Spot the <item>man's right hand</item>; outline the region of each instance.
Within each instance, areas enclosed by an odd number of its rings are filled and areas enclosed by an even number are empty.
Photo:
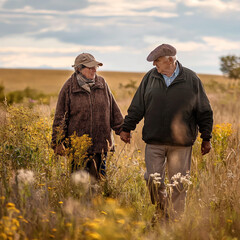
[[[128,132],[122,131],[120,134],[120,139],[126,143],[130,143],[131,136],[130,132]]]

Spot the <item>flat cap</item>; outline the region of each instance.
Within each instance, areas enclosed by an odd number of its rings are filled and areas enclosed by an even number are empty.
[[[165,56],[175,56],[177,52],[175,48],[172,46],[168,44],[162,44],[157,47],[148,55],[147,60],[147,61],[152,62],[150,61],[155,61],[157,58]]]
[[[79,54],[76,58],[74,62],[74,66],[73,64],[72,67],[76,67],[80,65],[85,65],[83,66],[90,67],[100,66],[104,65],[102,63],[95,60],[94,56],[90,55],[92,54],[86,53],[83,53]]]

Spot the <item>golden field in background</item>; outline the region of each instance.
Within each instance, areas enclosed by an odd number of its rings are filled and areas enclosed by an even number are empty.
[[[18,90],[22,90],[27,87],[28,87],[42,91],[45,93],[58,93],[60,89],[64,83],[71,75],[74,71],[66,70],[48,70],[26,69],[0,69],[0,84],[4,85],[6,92]],[[135,81],[140,82],[145,73],[111,72],[104,72],[98,71],[100,72],[96,73],[105,78],[109,85],[112,90],[116,90],[120,83],[127,83],[130,79]]]
[[[6,92],[18,90],[22,90],[27,87],[40,90],[46,93],[57,93],[60,89],[63,84],[71,75],[74,71],[66,70],[49,70],[27,69],[0,69],[0,84],[4,84]],[[123,72],[99,71],[97,74],[105,78],[108,83],[110,87],[113,91],[117,91],[120,83],[125,84],[129,82],[130,80],[137,81],[139,84],[141,80],[145,73]],[[226,77],[218,75],[199,74],[199,76],[204,83],[211,79],[223,83],[227,83]]]

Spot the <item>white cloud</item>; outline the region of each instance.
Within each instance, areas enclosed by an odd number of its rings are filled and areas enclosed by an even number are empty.
[[[94,5],[98,5],[96,6],[103,5],[108,6],[111,8],[116,8],[124,10],[131,9],[138,9],[136,10],[142,9],[159,7],[166,10],[167,9],[174,10],[176,7],[177,3],[172,1],[166,0],[162,1],[148,0],[150,1],[140,0],[135,0],[130,1],[126,0],[120,0],[116,1],[108,0],[88,0],[88,2]]]
[[[239,52],[240,41],[234,41],[223,38],[218,37],[214,37],[204,36],[206,37],[202,37],[202,38],[205,42],[209,48],[213,49],[215,51],[225,51],[238,50]]]
[[[141,1],[133,2],[125,0],[114,1],[104,0],[89,0],[90,5],[88,7],[74,10],[66,11],[62,11],[42,9],[35,9],[30,6],[24,6],[23,8],[7,10],[8,9],[0,9],[4,13],[28,14],[36,14],[54,16],[54,15],[69,16],[79,15],[79,14],[87,16],[140,16],[151,17],[153,16],[163,18],[169,18],[176,17],[179,15],[172,10],[176,10],[176,3],[172,2],[168,0],[164,1],[152,1],[154,0],[146,1]],[[10,14],[9,17],[17,17]]]
[[[0,0],[0,9],[3,5],[3,4],[8,0]]]
[[[152,1],[154,0],[146,1],[135,1],[121,0],[117,1],[105,0],[89,0],[90,5],[87,8],[79,10],[76,10],[76,12],[89,16],[149,16],[153,16],[163,18],[168,18],[177,17],[178,15],[177,13],[171,11],[176,9],[176,3],[168,0],[164,1]]]
[[[182,3],[189,7],[202,8],[215,12],[235,11],[240,11],[240,2],[237,0],[228,1],[216,0],[210,0],[212,1],[206,0],[177,0]]]
[[[33,7],[29,6],[24,6],[23,8],[7,9],[1,9],[0,8],[1,12],[9,13],[13,13],[30,14],[50,14],[55,15],[60,14],[64,14],[64,11],[49,10],[45,9],[34,9]],[[0,3],[1,4],[1,1]],[[1,5],[0,6],[1,8]]]
[[[35,67],[46,66],[54,68],[65,68],[69,66],[73,62],[74,56],[82,52],[88,52],[101,54],[121,52],[123,47],[119,46],[104,46],[82,45],[64,43],[52,38],[44,39],[35,39],[24,37],[19,37],[15,38],[0,38],[0,57],[1,67]]]
[[[59,40],[52,38],[36,39],[25,37],[21,37],[17,36],[16,38],[10,37],[0,38],[0,52],[5,53],[9,52],[24,53],[24,52],[33,53],[76,53],[80,51],[87,51],[108,52],[112,52],[121,51],[122,47],[120,46],[98,46],[74,44],[61,42]]]
[[[53,68],[66,68],[68,65],[70,68],[71,63],[73,63],[74,59],[73,57],[52,57],[40,56],[36,56],[33,54],[26,54],[22,53],[20,54],[10,54],[6,56],[1,56],[1,67],[10,68],[8,67],[15,68],[19,68],[17,67],[26,68],[30,68],[28,67],[34,68],[38,68],[42,66]]]
[[[185,12],[184,15],[188,16],[192,16],[196,13],[192,12],[188,11],[189,12]]]
[[[153,49],[162,43],[167,43],[172,45],[175,46],[178,51],[189,52],[197,50],[206,50],[207,48],[207,47],[204,43],[191,41],[183,42],[177,40],[177,39],[161,37],[153,36],[145,36],[144,39],[145,42],[150,44],[149,45],[148,49],[150,50]]]
[[[0,47],[0,53],[14,53],[18,54],[25,53],[29,53],[34,54],[32,53],[43,54],[50,54],[54,53],[61,54],[72,54],[77,53],[83,51],[96,51],[100,53],[113,52],[117,52],[121,50],[121,47],[117,46],[108,46],[104,47],[96,46],[78,45],[77,47],[60,48],[47,48],[49,47],[43,48],[23,47],[6,47],[4,48]]]
[[[145,17],[150,17],[169,18],[178,17],[178,14],[173,12],[162,12],[154,10],[150,11],[137,11],[134,9],[128,9],[114,8],[114,9],[109,6],[91,6],[84,9],[73,11],[72,10],[70,14],[81,14],[86,16],[97,17],[117,16],[136,17],[140,16]]]
[[[196,41],[187,41],[183,42],[176,39],[169,38],[165,38],[154,36],[145,36],[144,39],[145,42],[150,44],[149,48],[153,48],[157,46],[162,43],[167,43],[171,44],[176,47],[178,51],[186,52],[195,51],[200,51],[198,50],[205,51],[210,51],[210,52],[214,51],[218,52],[225,51],[238,50],[239,52],[240,41],[233,41],[225,38],[208,36],[204,36],[200,38],[198,42]]]

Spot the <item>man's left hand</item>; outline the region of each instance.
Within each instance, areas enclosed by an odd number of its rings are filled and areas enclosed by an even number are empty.
[[[204,155],[210,152],[211,148],[211,142],[209,141],[202,141],[201,150],[202,155]]]

